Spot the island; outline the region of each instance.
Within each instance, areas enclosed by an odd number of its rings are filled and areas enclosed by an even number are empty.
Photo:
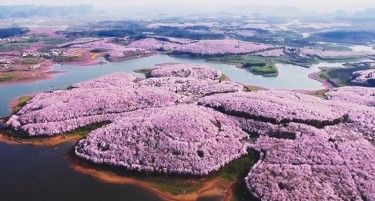
[[[167,200],[194,200],[207,189],[216,195],[209,186],[217,188],[220,183],[224,186],[219,194],[229,201],[233,196],[237,199],[272,200],[280,199],[295,200],[309,200],[374,199],[375,175],[374,147],[375,111],[374,88],[351,86],[332,89],[325,93],[325,98],[284,90],[264,90],[248,91],[244,85],[230,81],[221,81],[222,73],[205,65],[191,64],[162,64],[151,68],[146,79],[141,79],[126,73],[116,73],[93,80],[74,84],[67,89],[37,94],[27,101],[22,108],[8,119],[5,124],[8,135],[14,135],[25,138],[45,138],[62,135],[79,130],[91,128],[74,146],[71,155],[72,166],[77,170],[90,174],[107,181],[115,181],[121,183],[135,183],[152,190]],[[244,187],[247,191],[235,191]],[[167,180],[160,182],[161,177]],[[170,186],[178,186],[179,190]],[[164,182],[173,180],[174,183]]]

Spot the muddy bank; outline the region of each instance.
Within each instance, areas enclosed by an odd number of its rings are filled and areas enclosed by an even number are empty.
[[[78,172],[90,175],[104,182],[110,183],[123,184],[129,184],[136,185],[143,188],[148,190],[156,194],[165,200],[170,201],[194,201],[202,198],[215,197],[221,197],[225,200],[232,200],[232,192],[234,185],[237,181],[229,181],[224,179],[220,177],[209,178],[191,179],[186,179],[187,182],[196,183],[200,183],[198,190],[191,192],[184,193],[184,189],[181,189],[181,193],[177,195],[161,190],[157,183],[150,182],[145,179],[140,179],[135,176],[125,176],[120,174],[125,172],[118,169],[106,166],[98,166],[91,163],[77,158],[74,154],[72,150],[68,157],[67,157],[69,161],[72,168]],[[172,180],[167,174],[166,177],[165,182],[168,183],[168,180]],[[141,174],[143,173],[135,173],[135,175]]]
[[[331,84],[331,83],[324,79],[318,77],[317,74],[320,72],[313,72],[315,73],[311,73],[307,76],[311,79],[321,82],[324,88],[327,89],[331,89],[335,87],[335,86]]]

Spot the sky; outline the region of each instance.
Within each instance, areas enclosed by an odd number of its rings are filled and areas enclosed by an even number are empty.
[[[19,5],[23,4],[46,5],[69,5],[86,4],[105,7],[117,7],[121,6],[128,7],[133,7],[137,8],[146,6],[147,7],[154,5],[165,5],[171,8],[174,6],[184,7],[185,6],[190,7],[211,8],[224,8],[229,6],[248,5],[270,5],[274,6],[281,5],[295,6],[305,11],[329,12],[333,12],[340,9],[350,12],[361,10],[372,7],[375,8],[375,0],[255,0],[257,1],[251,0],[104,0],[62,0],[0,0],[0,5]]]

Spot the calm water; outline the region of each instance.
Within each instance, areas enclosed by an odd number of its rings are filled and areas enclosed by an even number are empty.
[[[58,146],[58,149],[37,147],[21,145],[11,145],[0,143],[0,201],[40,201],[44,200],[63,201],[71,201],[75,200],[84,201],[108,200],[112,201],[121,200],[127,201],[146,200],[148,201],[159,200],[157,196],[141,188],[131,185],[126,185],[110,184],[99,181],[91,176],[79,173],[70,168],[64,154],[74,144],[68,143]],[[103,75],[121,71],[132,73],[143,78],[143,74],[134,73],[133,70],[148,67],[152,67],[156,64],[168,62],[185,63],[194,63],[207,64],[221,71],[227,75],[233,80],[241,83],[275,89],[300,89],[313,90],[322,89],[321,83],[310,79],[306,76],[310,73],[319,71],[318,67],[327,66],[336,67],[340,67],[341,64],[322,64],[313,66],[309,69],[291,65],[283,64],[277,64],[280,72],[279,77],[264,77],[252,74],[244,70],[239,69],[229,65],[209,63],[201,59],[177,58],[164,55],[158,55],[149,57],[114,63],[89,67],[80,67],[68,65],[55,65],[52,70],[60,70],[68,72],[55,75],[53,79],[24,84],[18,84],[0,87],[0,116],[7,116],[9,113],[8,105],[15,98],[22,95],[46,91],[52,86],[56,89],[59,88],[66,88],[74,83],[93,79]]]
[[[323,88],[322,84],[314,80],[308,78],[308,73],[320,71],[319,70],[316,65],[309,69],[297,66],[285,64],[278,64],[279,71],[280,73],[278,77],[265,77],[258,75],[253,75],[245,70],[239,69],[231,65],[212,63],[206,61],[202,59],[180,58],[172,57],[165,55],[157,55],[149,57],[136,59],[132,60],[87,67],[78,67],[74,65],[54,65],[53,70],[68,72],[54,75],[54,79],[23,84],[19,84],[4,86],[0,86],[0,116],[8,116],[10,110],[8,107],[11,101],[20,96],[33,93],[47,91],[48,91],[52,85],[55,89],[61,88],[65,88],[77,82],[80,82],[96,78],[102,75],[108,74],[119,71],[132,73],[143,78],[143,74],[134,73],[133,70],[143,68],[152,67],[156,64],[164,63],[168,62],[183,63],[206,64],[221,71],[231,78],[234,81],[245,84],[259,86],[272,89],[291,89],[314,90],[322,89]]]
[[[22,145],[11,145],[0,143],[0,191],[1,201],[157,201],[161,200],[157,196],[146,190],[133,185],[122,185],[105,183],[98,180],[91,176],[77,172],[70,167],[64,155],[69,148],[73,146],[73,143],[67,143],[57,146],[58,149],[37,147]]]

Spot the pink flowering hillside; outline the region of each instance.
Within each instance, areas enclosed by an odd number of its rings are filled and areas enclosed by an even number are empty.
[[[112,88],[110,87],[120,88],[131,87],[135,85],[134,81],[138,80],[136,76],[126,73],[115,73],[109,75],[103,76],[97,79],[79,83],[74,84],[72,87],[77,88]]]
[[[263,200],[373,200],[375,196],[373,189],[375,185],[375,168],[373,155],[375,154],[375,147],[367,140],[363,139],[361,133],[351,126],[344,125],[328,126],[324,130],[302,125],[298,126],[294,125],[293,127],[287,128],[290,132],[300,133],[295,140],[285,139],[278,139],[268,136],[261,136],[252,147],[258,150],[262,153],[262,158],[250,171],[245,180],[250,191],[256,197]],[[308,130],[300,132],[302,127]]]
[[[192,64],[188,65],[184,64],[162,64],[158,67],[154,69],[153,69],[149,76],[152,77],[182,77],[186,78],[205,79],[203,80],[212,79],[212,80],[219,79],[221,75],[222,77],[222,73],[217,70],[213,69],[206,65],[196,65]]]
[[[141,88],[137,89],[131,88],[77,88],[77,89],[58,91],[60,92],[46,93],[38,94],[24,107],[6,123],[14,129],[25,133],[30,136],[45,135],[54,135],[69,131],[92,124],[109,121],[113,121],[121,116],[122,113],[150,107],[157,107],[173,105],[178,101],[179,95],[162,90],[150,88]]]
[[[244,89],[243,85],[234,82],[228,81],[209,80],[205,80],[190,78],[168,77],[162,77],[158,78],[150,78],[139,82],[138,84],[141,86],[154,87],[181,94],[181,95],[185,95],[190,97],[195,96],[204,96],[216,94],[243,91]]]
[[[198,104],[210,107],[227,114],[240,117],[277,124],[293,122],[305,123],[317,127],[322,127],[326,125],[335,124],[344,121],[347,112],[344,110],[338,110],[327,102],[316,97],[285,91],[275,91],[263,91],[247,93],[244,92],[231,94],[222,94],[206,97],[200,100]]]
[[[354,77],[352,81],[351,82],[359,85],[366,86],[375,86],[375,70],[373,69],[369,70],[359,71],[357,71],[353,73],[353,77]]]
[[[38,94],[16,114],[12,116],[6,124],[10,129],[18,131],[28,136],[55,135],[74,130],[85,126],[104,122],[108,124],[89,133],[87,137],[79,141],[75,149],[76,156],[94,163],[121,167],[127,170],[168,174],[206,175],[217,170],[235,159],[247,154],[248,150],[255,150],[260,153],[260,159],[249,171],[243,180],[252,196],[261,200],[375,200],[375,113],[373,88],[359,87],[345,87],[334,89],[326,93],[327,100],[290,91],[275,90],[252,92],[244,92],[241,84],[219,80],[221,73],[206,66],[182,64],[164,64],[151,70],[149,78],[142,80],[128,74],[120,73],[104,76],[94,80],[75,84],[72,89]]]
[[[332,90],[327,93],[326,94],[327,98],[330,100],[356,104],[361,105],[373,107],[375,107],[375,88],[357,87],[341,87]]]
[[[213,55],[236,54],[254,53],[256,52],[263,51],[276,48],[275,46],[251,42],[241,41],[232,39],[214,40],[204,40],[196,41],[189,43],[178,43],[162,41],[152,38],[147,38],[131,43],[128,47],[137,48],[152,50],[159,50],[170,51],[178,53],[188,53],[200,55]]]
[[[136,112],[129,113],[115,122],[107,126],[92,132],[86,139],[81,140],[76,148],[76,154],[81,157],[99,164],[106,164],[125,167],[131,170],[165,173],[172,173],[198,175],[205,175],[220,168],[229,162],[245,154],[246,150],[244,144],[240,141],[247,138],[247,134],[238,128],[223,124],[208,113],[205,112],[194,105],[179,105],[179,106],[156,109],[148,109]]]
[[[71,47],[76,48],[83,48],[87,49],[91,51],[94,50],[98,50],[98,49],[106,51],[108,56],[108,59],[112,61],[116,61],[124,59],[135,58],[143,55],[147,55],[151,53],[150,51],[138,48],[130,48],[120,45],[112,43],[111,41],[107,39],[108,40],[102,41],[94,41],[86,43],[80,43],[71,45]]]
[[[368,88],[358,87],[359,88],[347,87],[333,90],[327,93],[330,100],[323,100],[319,98],[286,91],[264,91],[243,93],[221,94],[205,97],[199,100],[199,104],[222,112],[231,116],[239,127],[257,140],[249,142],[249,148],[257,150],[261,153],[261,157],[257,164],[252,168],[245,180],[248,188],[252,195],[262,200],[373,200],[375,196],[373,189],[375,185],[375,165],[373,157],[375,153],[374,141],[375,137],[375,110],[371,104],[356,96],[365,96],[372,98]],[[344,99],[346,93],[348,98]]]

